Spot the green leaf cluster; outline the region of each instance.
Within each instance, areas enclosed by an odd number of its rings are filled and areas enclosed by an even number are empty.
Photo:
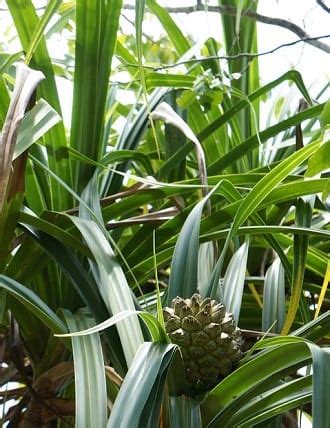
[[[227,53],[258,52],[256,23],[243,14],[246,7],[256,11],[257,4],[238,0],[219,1],[220,5],[234,7],[237,16],[219,16],[225,40],[209,39],[199,48],[183,33],[169,12],[154,0],[136,1],[134,38],[122,33],[123,2],[119,0],[48,1],[47,6],[37,10],[31,0],[6,0],[19,52],[11,52],[0,43],[0,303],[1,386],[9,389],[1,400],[15,399],[10,411],[3,411],[3,424],[20,420],[27,426],[123,427],[235,427],[274,426],[303,412],[311,416],[315,428],[330,427],[327,399],[330,386],[329,239],[329,103],[318,101],[318,94],[309,93],[300,74],[294,69],[263,85],[259,82],[258,59],[239,58],[227,64],[216,58],[222,48]],[[207,393],[191,397],[184,395],[186,382],[180,351],[166,336],[161,309],[177,296],[188,298],[194,293],[221,300],[234,315],[243,337],[243,357],[236,369]],[[279,97],[270,110],[268,125],[261,129],[264,105],[274,89],[286,91],[287,85],[307,102],[304,111]],[[61,107],[67,101],[59,88],[63,78],[73,94],[72,116],[63,125]],[[151,40],[144,28],[147,18],[157,20],[163,31],[160,41]],[[60,60],[50,49],[53,35],[67,40],[65,56]],[[19,381],[19,387],[10,389],[11,381]],[[123,72],[126,80],[119,82]]]

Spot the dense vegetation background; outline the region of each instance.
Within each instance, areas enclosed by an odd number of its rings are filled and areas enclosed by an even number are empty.
[[[9,427],[201,427],[296,427],[302,414],[313,419],[314,428],[330,427],[330,415],[327,400],[330,382],[329,325],[329,133],[330,111],[328,84],[307,90],[303,75],[292,68],[261,85],[259,75],[257,34],[258,2],[234,0],[219,1],[214,12],[223,31],[221,41],[211,37],[198,45],[180,29],[168,10],[155,0],[137,1],[133,9],[118,0],[50,1],[45,5],[26,0],[2,1],[11,17],[6,40],[0,43],[0,240],[0,363],[2,423]],[[219,299],[234,316],[242,332],[242,359],[229,376],[221,377],[204,393],[190,393],[179,350],[166,335],[162,309],[177,295],[189,299],[197,290],[203,298]],[[297,33],[294,44],[307,43],[328,53],[327,39]],[[144,22],[152,16],[163,28],[157,40],[144,33]],[[120,29],[125,10],[134,10],[134,34],[128,35]],[[70,97],[57,87],[68,88],[73,85],[72,115],[62,122],[62,107]],[[62,42],[62,54],[48,49],[55,37]],[[85,330],[69,339],[65,334]],[[265,105],[270,110],[265,121]],[[196,8],[206,8],[197,1]]]

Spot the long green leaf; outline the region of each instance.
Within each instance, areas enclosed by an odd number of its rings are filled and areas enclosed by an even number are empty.
[[[115,325],[120,322],[132,316],[136,315],[140,316],[145,323],[149,330],[151,336],[154,342],[168,343],[169,341],[162,327],[156,318],[151,313],[132,310],[124,310],[119,313],[104,321],[96,325],[83,330],[72,333],[62,334],[56,336],[67,337],[78,337],[92,334],[103,331],[103,330]]]
[[[295,70],[291,70],[273,81],[251,93],[251,94],[230,108],[218,117],[210,124],[205,127],[197,136],[200,141],[204,141],[221,127],[225,125],[238,113],[245,107],[249,107],[250,103],[256,100],[285,81],[292,80],[296,85],[309,104],[312,105],[312,102],[306,89],[300,73]],[[213,174],[227,167],[235,160],[243,156],[248,151],[256,147],[260,141],[265,141],[275,135],[291,126],[296,125],[309,116],[314,117],[323,111],[324,103],[321,107],[316,106],[306,112],[302,112],[283,122],[270,127],[261,132],[250,137],[245,142],[236,147],[213,163],[209,167],[209,174]],[[168,160],[168,164],[176,164],[192,150],[192,144],[188,144],[183,147],[179,148],[177,152]],[[167,168],[166,162],[161,168]]]
[[[222,287],[223,291],[223,302],[229,312],[233,313],[235,319],[238,323],[243,294],[244,286],[245,275],[247,266],[247,262],[249,245],[248,243],[244,243],[234,254],[231,259],[225,274]]]
[[[114,204],[107,206],[103,209],[103,213],[106,219],[111,219],[130,212],[144,204],[154,202],[171,196],[186,195],[199,188],[197,180],[187,180],[183,182],[173,185],[164,186],[160,185],[158,188],[142,189],[133,197],[126,197]],[[322,192],[327,184],[327,179],[311,179],[309,180],[300,180],[282,184],[273,190],[265,199],[259,208],[262,209],[270,205],[292,200],[300,196]],[[231,182],[235,185],[240,185],[246,187],[252,184],[256,184],[263,176],[254,177],[249,174],[247,175],[243,174],[238,176],[228,175],[220,175],[208,177],[208,182],[210,187],[225,179]],[[237,203],[223,209],[231,215],[236,212],[239,202]],[[223,211],[219,209],[220,217],[224,215]],[[219,217],[214,221],[219,225]],[[150,182],[147,184],[155,184]]]
[[[286,384],[274,391],[270,391],[269,394],[265,394],[253,402],[251,406],[243,407],[242,412],[237,412],[236,417],[230,420],[230,424],[235,424],[238,420],[240,427],[248,428],[257,424],[263,424],[271,418],[297,408],[311,401],[312,387],[309,385],[310,381],[310,376],[307,379],[303,378]],[[244,421],[245,414],[247,416]]]
[[[190,88],[194,85],[195,78],[194,76],[174,74],[147,73],[146,78],[146,85],[148,89],[152,89],[158,87],[167,87],[186,88]]]
[[[75,373],[75,405],[76,409],[75,414],[75,426],[78,428],[105,427],[107,419],[107,394],[103,355],[100,338],[98,334],[81,337],[73,337],[72,340],[74,367]],[[68,310],[63,310],[64,315],[70,331],[74,331],[84,329],[94,323],[91,317],[83,311],[79,311],[75,316]]]
[[[142,31],[143,21],[145,9],[145,0],[138,0],[134,3],[136,3],[135,12],[136,39],[137,57],[140,70],[142,67],[143,69],[142,58],[143,53],[142,36]],[[142,78],[144,77],[140,76],[142,80]]]
[[[313,104],[311,99],[305,86],[301,75],[298,71],[294,70],[290,70],[282,75],[280,77],[249,94],[247,99],[243,99],[227,111],[222,116],[218,118],[205,129],[201,133],[198,138],[202,140],[206,139],[209,135],[229,121],[229,119],[245,107],[247,107],[249,102],[253,102],[285,81],[290,81],[294,82],[297,87],[305,98],[307,102],[311,105]]]
[[[126,125],[119,137],[115,149],[118,150],[136,150],[140,142],[141,138],[147,127],[149,118],[149,112],[153,110],[162,99],[166,91],[164,88],[158,88],[149,96],[148,101],[149,105],[142,105],[139,110],[136,116],[133,115],[134,111],[138,106],[136,105],[132,110],[132,114],[128,115]],[[109,179],[108,191],[110,194],[119,192],[122,184],[124,172],[128,170],[129,162],[124,163],[116,168],[117,175],[113,170],[109,175]]]
[[[313,320],[291,333],[292,336],[303,337],[309,340],[313,341],[317,341],[323,337],[323,333],[329,331],[330,327],[330,312],[329,310],[317,318],[318,319]]]
[[[316,141],[310,144],[299,151],[293,154],[283,161],[260,180],[243,200],[234,218],[231,235],[233,235],[237,229],[249,216],[267,196],[272,190],[276,186],[283,181],[283,179],[293,172],[295,168],[308,158],[320,145],[320,141]]]
[[[305,344],[311,354],[313,362],[313,393],[312,397],[313,415],[313,427],[320,427],[324,428],[328,426],[330,419],[330,414],[328,406],[325,405],[328,395],[328,391],[330,386],[330,376],[329,372],[330,354],[330,348],[321,348],[314,344],[306,341]],[[290,336],[280,336],[275,338],[267,339],[256,344],[255,349],[261,349],[265,346],[271,347],[277,344],[284,344],[295,343],[296,340],[300,340],[302,339],[295,334],[301,334],[302,330],[301,328]],[[306,331],[306,327],[313,330],[317,324],[320,324],[320,321],[312,321],[302,328]],[[323,315],[323,321],[325,320],[329,322],[329,310],[328,313]]]
[[[245,395],[263,382],[270,381],[276,384],[277,380],[282,377],[282,372],[297,365],[304,365],[310,357],[310,353],[305,343],[301,342],[293,342],[275,348],[262,353],[240,367],[227,377],[212,390],[203,400],[201,407],[203,421],[207,426],[211,427],[228,421],[230,415],[231,415],[243,405]]]
[[[29,233],[49,255],[57,264],[64,274],[69,280],[68,287],[71,283],[75,291],[93,315],[97,322],[101,322],[109,317],[109,312],[104,302],[96,285],[87,273],[81,263],[72,251],[65,245],[55,239],[51,236],[44,233],[29,228]],[[107,338],[110,345],[109,354],[113,365],[118,372],[123,375],[125,372],[125,363],[121,345],[117,332],[110,329],[107,333]]]
[[[308,235],[295,235],[294,238],[293,268],[292,277],[291,296],[287,316],[282,330],[282,334],[287,334],[292,326],[300,301],[302,292],[308,247]],[[301,199],[298,199],[296,206],[296,225],[308,228],[311,226],[312,216],[312,208],[309,202],[305,202]]]
[[[94,256],[97,266],[97,270],[93,269],[96,281],[98,284],[100,292],[105,304],[110,312],[115,315],[125,309],[134,310],[134,303],[129,286],[122,270],[114,255],[113,251],[105,236],[97,224],[93,221],[75,217],[70,218],[80,231],[87,245]],[[143,343],[143,337],[137,316],[133,316],[121,322],[117,327],[122,343],[126,359],[128,366],[132,361],[134,356],[140,344]]]
[[[113,218],[116,216],[125,214],[147,203],[171,196],[184,195],[192,191],[188,188],[172,187],[162,187],[162,188],[142,190],[132,197],[126,198],[110,206],[103,211],[105,218]],[[320,180],[313,180],[294,182],[287,184],[283,184],[274,189],[266,199],[260,204],[259,209],[261,210],[274,203],[278,203],[291,200],[296,197],[303,194],[310,194],[321,191],[326,183],[326,179]],[[201,228],[202,234],[211,230],[218,230],[222,227],[227,227],[228,222],[233,218],[241,201],[237,201],[215,212],[208,217],[202,220]],[[175,236],[184,221],[184,215],[179,215],[172,220],[159,227],[157,231],[157,243],[162,249],[166,246],[165,242],[171,243],[175,241]],[[132,246],[126,254],[128,254],[127,259],[132,267],[146,259],[146,255],[150,252],[152,246],[148,234],[143,237],[143,241],[134,242],[134,237],[132,240]],[[210,185],[214,185],[227,176],[216,176],[208,179]],[[240,184],[239,180],[233,182],[233,176],[227,177],[235,184]],[[291,245],[289,237],[288,240],[289,243],[285,243],[283,248]],[[249,185],[248,180],[245,185],[242,180],[241,184],[245,187]],[[272,244],[276,252],[279,250]],[[169,235],[174,238],[168,239]],[[221,187],[221,193],[222,192],[224,187]],[[324,275],[324,270],[321,274]]]
[[[31,290],[14,280],[5,276],[6,275],[0,275],[0,287],[4,289],[25,306],[48,327],[52,331],[56,333],[64,333],[66,329],[65,325],[57,315]]]
[[[284,235],[282,232],[287,233],[315,234],[326,239],[329,237],[329,232],[317,230],[307,229],[300,230],[296,228],[281,226],[252,226],[238,228],[237,235],[263,235],[268,234],[275,235],[281,246],[284,248],[290,247],[293,243],[291,238]],[[327,266],[327,258],[326,254],[315,253],[314,249],[310,248],[307,255],[307,268],[316,274],[323,278],[325,270]],[[140,281],[144,281],[152,275],[153,271],[153,259],[151,255],[149,258],[144,257],[140,262],[133,266],[133,269],[136,276]],[[171,258],[174,246],[175,238],[159,248],[157,255],[157,259],[159,266],[165,265]],[[224,229],[218,232],[207,233],[201,234],[201,242],[205,242],[218,239],[225,239],[231,229]],[[292,257],[288,257],[288,262],[291,262]],[[218,288],[218,282],[216,284]]]
[[[330,386],[330,348],[324,349],[320,348],[314,345],[310,346],[313,358],[313,398],[312,402],[313,412],[313,427],[322,428],[327,428],[330,423],[330,410],[328,404],[327,406]]]
[[[66,135],[63,123],[61,122],[51,129],[44,137],[44,142],[47,149],[49,165],[53,172],[68,185],[71,186],[71,170],[68,159]],[[46,78],[40,87],[40,95],[61,115],[61,111],[52,64],[48,53],[44,37],[41,37],[34,51],[31,62],[31,66],[43,72]],[[10,11],[18,34],[23,48],[27,52],[33,39],[35,32],[40,22],[31,0],[27,0],[23,2],[18,2],[15,0],[8,0],[7,4]],[[71,196],[63,190],[58,183],[54,183],[48,191],[51,196],[51,206],[47,208],[62,209],[66,209],[71,203]]]
[[[47,25],[56,12],[61,3],[61,0],[50,0],[48,3],[43,15],[39,22],[37,27],[36,27],[30,43],[30,45],[26,53],[26,59],[25,61],[28,65],[31,60],[32,56],[43,37],[43,34]]]
[[[308,168],[306,172],[306,177],[312,177],[322,172],[330,169],[330,162],[329,158],[330,148],[330,141],[325,141],[319,148],[311,157],[309,160],[308,164]]]
[[[138,428],[142,427],[147,428],[153,428],[158,425],[160,408],[163,395],[165,376],[176,349],[175,345],[170,344],[152,343],[145,343],[139,349],[123,382],[111,413],[107,428]]]
[[[312,390],[311,381],[312,376],[307,376],[284,384],[272,389],[261,395],[257,398],[248,402],[246,406],[244,406],[230,418],[229,424],[234,427],[237,423],[241,427],[247,428],[270,419],[275,416],[282,414],[301,405],[305,404],[311,401]]]
[[[320,104],[303,111],[275,125],[269,127],[255,135],[248,138],[222,157],[211,164],[208,169],[209,175],[214,174],[226,168],[236,160],[240,158],[246,153],[258,146],[260,142],[266,142],[270,138],[275,136],[284,131],[292,126],[296,126],[304,120],[311,119],[319,116],[325,104]]]
[[[61,117],[58,114],[47,102],[42,99],[40,99],[34,107],[24,117],[19,128],[13,159],[15,159],[26,150],[56,124],[61,121]]]
[[[276,259],[268,269],[265,275],[263,297],[262,331],[272,331],[278,333],[280,332],[283,326],[285,317],[285,285],[284,270],[279,258]]]
[[[0,129],[2,129],[5,120],[9,105],[10,101],[9,93],[2,74],[0,68]]]
[[[104,155],[101,151],[103,133],[105,122],[105,110],[112,59],[114,54],[122,0],[113,0],[109,1],[101,0],[97,1],[91,0],[78,0],[76,6],[76,41],[74,87],[72,122],[71,141],[71,146],[83,154],[97,161]],[[88,165],[75,163],[75,191],[81,192],[92,176],[93,168]]]
[[[242,365],[213,389],[205,398],[202,403],[202,414],[204,422],[210,427],[217,427],[222,423],[226,427],[230,427],[231,418],[245,406],[247,410],[250,405],[248,399],[252,399],[251,406],[255,401],[257,408],[261,393],[267,394],[271,385],[277,387],[278,381],[287,373],[302,366],[312,357],[313,363],[313,373],[317,372],[317,377],[313,379],[313,403],[314,416],[321,426],[325,427],[329,420],[329,413],[323,411],[327,408],[324,404],[329,386],[330,377],[325,374],[329,363],[329,349],[323,349],[299,337],[293,336],[280,336],[263,340],[256,343],[252,349],[263,349],[263,351],[250,359],[249,354],[245,357],[247,362],[242,361]],[[294,397],[283,395],[279,409],[286,410],[294,407],[292,400],[297,404],[309,401],[301,390],[302,394]],[[314,329],[316,325],[314,321],[309,323],[310,327]],[[255,374],[250,373],[252,367]],[[266,403],[272,403],[266,399]],[[281,398],[281,391],[278,396]],[[329,320],[329,315],[325,318]],[[321,384],[321,388],[317,387]]]
[[[309,228],[290,226],[273,226],[263,225],[261,226],[243,226],[238,229],[237,234],[242,235],[246,234],[251,235],[257,234],[258,235],[285,233],[290,234],[299,234],[303,235],[305,234],[313,236],[317,236],[321,239],[330,239],[330,233],[326,230]],[[220,239],[224,239],[230,230],[229,228],[219,231],[202,234],[201,238],[203,242],[210,238],[213,240]]]
[[[39,217],[30,212],[27,210],[21,212],[19,218],[19,222],[25,226],[29,226],[45,233],[55,238],[67,247],[70,247],[74,249],[79,251],[83,255],[91,256],[91,254],[80,240],[73,236],[61,227],[56,225],[55,223]]]
[[[169,419],[171,428],[202,428],[202,423],[201,419],[199,402],[189,397],[183,396],[174,397],[170,396],[169,399]]]
[[[148,8],[152,13],[156,15],[172,42],[175,48],[180,56],[184,55],[189,49],[190,45],[187,39],[182,32],[165,8],[162,7],[159,3],[154,0],[147,0],[147,4]]]
[[[187,218],[181,231],[174,250],[171,266],[171,273],[168,288],[167,301],[169,305],[174,297],[179,296],[185,298],[191,297],[193,293],[197,291],[198,271],[197,273],[198,265],[199,235],[200,222],[203,209],[210,197],[217,187],[216,187],[196,205]]]

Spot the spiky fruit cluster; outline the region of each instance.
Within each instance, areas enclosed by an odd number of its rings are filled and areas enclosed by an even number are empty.
[[[217,381],[230,373],[241,357],[241,339],[240,330],[237,328],[232,314],[227,312],[223,304],[209,298],[202,299],[199,294],[195,294],[189,299],[184,299],[180,297],[173,298],[171,308],[164,308],[164,315],[166,331],[173,343],[177,344],[180,348],[184,363],[187,379],[192,388],[198,391],[203,391],[214,385]]]

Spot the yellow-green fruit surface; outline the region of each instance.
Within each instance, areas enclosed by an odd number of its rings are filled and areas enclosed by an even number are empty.
[[[188,382],[193,389],[200,392],[208,389],[231,372],[241,357],[241,336],[240,331],[237,327],[232,314],[227,312],[223,304],[209,298],[202,299],[199,294],[195,294],[189,299],[184,299],[180,297],[173,299],[171,307],[164,309],[164,315],[166,331],[172,342],[179,346],[183,359]]]

